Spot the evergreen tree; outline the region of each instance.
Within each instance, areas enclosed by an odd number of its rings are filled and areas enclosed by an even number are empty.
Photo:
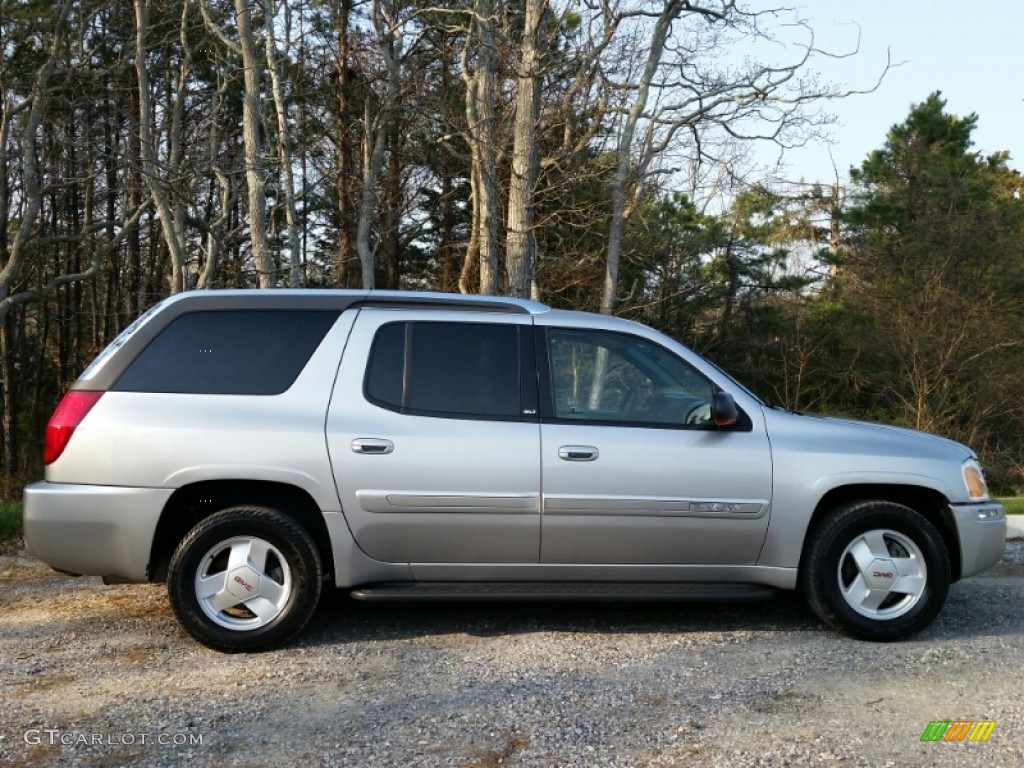
[[[1021,435],[1024,411],[1019,373],[1024,356],[1024,297],[1021,280],[1024,263],[1024,206],[1021,177],[1007,166],[1006,152],[985,157],[971,147],[977,116],[960,117],[947,113],[940,93],[933,93],[890,131],[882,148],[873,152],[851,175],[860,188],[854,205],[847,213],[846,255],[837,277],[837,286],[853,317],[846,340],[846,352],[859,358],[862,375],[853,383],[861,398],[860,407],[916,428],[952,436],[979,448],[994,448],[1010,422]]]

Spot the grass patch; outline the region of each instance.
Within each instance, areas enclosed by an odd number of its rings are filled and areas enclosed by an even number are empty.
[[[996,500],[1003,505],[1007,514],[1019,514],[1024,515],[1024,497],[1003,497]]]
[[[21,503],[16,501],[0,501],[0,542],[22,536],[23,531],[23,523]]]

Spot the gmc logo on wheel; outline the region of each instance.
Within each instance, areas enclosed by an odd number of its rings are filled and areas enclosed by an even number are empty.
[[[887,572],[875,571],[872,575],[877,578],[892,578],[894,574],[891,572]]]
[[[237,574],[234,578],[234,581],[243,586],[249,592],[253,591],[253,587],[239,576]]]

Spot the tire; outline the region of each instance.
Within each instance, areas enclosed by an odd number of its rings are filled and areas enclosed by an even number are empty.
[[[882,501],[861,501],[844,505],[836,509],[813,530],[807,543],[799,577],[801,589],[812,610],[828,625],[858,638],[876,641],[894,641],[913,635],[931,623],[944,605],[951,581],[950,555],[942,536],[933,524],[917,512],[903,505]]]
[[[203,520],[190,531],[177,547],[170,561],[167,580],[169,600],[176,617],[186,631],[201,643],[213,649],[228,653],[265,650],[284,644],[299,634],[313,616],[319,599],[322,581],[322,569],[318,549],[306,529],[291,518],[274,510],[256,506],[239,506],[220,511]]]

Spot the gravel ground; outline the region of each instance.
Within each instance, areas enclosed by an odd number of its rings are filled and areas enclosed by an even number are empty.
[[[929,629],[910,641],[886,645],[854,641],[824,629],[792,595],[754,604],[446,604],[370,605],[331,594],[301,641],[284,650],[256,655],[221,655],[196,645],[177,628],[160,585],[104,587],[96,578],[65,578],[19,552],[0,557],[0,764],[18,766],[454,766],[482,768],[501,766],[1024,766],[1024,542],[1012,542],[1000,566],[954,586],[945,610]],[[983,743],[924,743],[919,740],[930,720],[997,720],[990,739]]]

